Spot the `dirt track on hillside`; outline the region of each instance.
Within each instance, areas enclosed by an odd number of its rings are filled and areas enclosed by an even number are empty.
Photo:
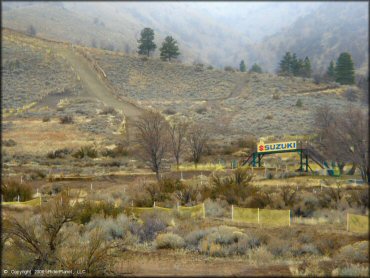
[[[80,78],[82,82],[87,93],[92,96],[100,100],[108,106],[114,107],[117,110],[121,110],[128,120],[134,120],[144,112],[144,110],[139,108],[131,103],[120,100],[116,97],[113,93],[104,83],[86,59],[81,55],[73,51],[72,47],[68,47],[58,46],[57,52],[63,56]]]

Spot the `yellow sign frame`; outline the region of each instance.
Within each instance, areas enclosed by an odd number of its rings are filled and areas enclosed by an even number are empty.
[[[257,151],[258,153],[275,152],[288,151],[297,149],[297,141],[276,142],[270,143],[265,143],[262,141],[260,141],[257,145]]]

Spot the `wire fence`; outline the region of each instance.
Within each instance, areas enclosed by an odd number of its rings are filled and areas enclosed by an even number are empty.
[[[272,226],[290,226],[291,222],[290,210],[276,210],[253,208],[255,209],[248,208],[244,208],[236,207],[232,206],[232,221],[242,222],[249,223],[262,224]]]
[[[41,197],[39,197],[28,201],[20,202],[14,201],[16,202],[2,202],[2,205],[7,205],[24,206],[37,206],[41,205],[42,200]]]
[[[291,226],[291,210],[277,210],[253,208],[244,208],[231,205],[231,220],[234,222],[239,222],[251,224],[256,224],[272,226]],[[124,213],[128,215],[132,215],[139,218],[145,213],[160,212],[167,213],[171,215],[177,214],[184,217],[199,218],[207,218],[205,204],[202,203],[197,205],[188,207],[184,206],[176,206],[172,208],[168,208],[156,206],[150,207],[133,207],[133,206],[124,208]],[[359,215],[347,213],[347,231],[357,233],[368,233],[369,229],[369,216],[363,215]],[[41,195],[40,197],[24,202],[2,202],[2,205],[21,206],[41,206],[42,202]]]

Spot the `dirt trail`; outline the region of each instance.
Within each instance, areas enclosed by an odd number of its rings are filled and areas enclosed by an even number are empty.
[[[71,47],[56,46],[58,53],[62,55],[73,68],[80,78],[86,90],[91,96],[95,97],[100,100],[108,106],[114,107],[117,110],[121,110],[126,117],[126,121],[135,119],[145,111],[128,102],[118,100],[112,92],[104,83],[99,77],[98,75],[90,65],[88,61],[82,56],[73,51]]]
[[[234,88],[227,96],[210,99],[200,99],[200,100],[215,104],[216,103],[219,101],[225,100],[230,98],[234,98],[240,95],[243,89],[245,88],[249,81],[248,77],[243,77],[236,85]]]

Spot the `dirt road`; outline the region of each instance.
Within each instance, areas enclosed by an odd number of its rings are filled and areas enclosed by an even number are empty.
[[[86,59],[81,55],[73,51],[72,47],[55,46],[57,53],[61,54],[72,67],[77,74],[80,78],[84,86],[87,93],[96,98],[100,100],[108,106],[114,107],[117,110],[121,110],[127,119],[134,120],[145,111],[128,102],[123,101],[118,99],[108,87],[104,83]]]

